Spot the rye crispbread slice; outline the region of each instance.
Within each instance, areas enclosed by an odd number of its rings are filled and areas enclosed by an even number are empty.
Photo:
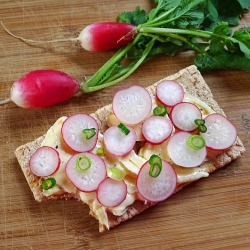
[[[164,79],[175,80],[181,84],[185,89],[186,93],[195,96],[210,106],[214,111],[225,115],[223,111],[214,99],[210,89],[197,69],[196,66],[192,65],[184,69],[173,75],[167,77]],[[49,197],[43,196],[41,185],[43,179],[32,174],[29,168],[29,160],[31,156],[41,144],[45,136],[44,135],[35,140],[26,144],[22,145],[16,149],[15,153],[27,181],[34,196],[35,200],[40,201],[51,199],[59,199],[64,198],[66,199],[74,197],[70,194],[66,193],[60,196],[51,196]],[[217,169],[222,167],[241,156],[246,151],[240,139],[238,137],[232,147],[218,155],[214,158],[206,162],[200,166],[200,171],[211,173]],[[116,216],[107,211],[109,224],[109,229],[127,220],[140,213],[156,203],[145,203],[142,201],[136,200],[133,204],[129,206],[126,212],[121,216]],[[95,113],[91,114],[97,121],[101,132],[103,133],[108,127],[107,122],[107,116],[111,110],[111,105],[107,105],[97,110]],[[195,179],[190,182],[178,182],[175,192],[177,192],[185,186],[194,181],[199,179]],[[146,88],[152,96],[155,96],[155,90],[157,83],[156,83]],[[102,232],[108,229],[106,226],[100,223],[99,224],[99,231]],[[94,212],[90,210],[90,214],[96,218]]]

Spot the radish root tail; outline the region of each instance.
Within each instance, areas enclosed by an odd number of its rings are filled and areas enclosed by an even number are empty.
[[[0,101],[0,105],[3,105],[10,102],[11,100],[9,97],[8,99]]]
[[[79,41],[79,39],[77,38],[69,38],[63,39],[49,40],[45,41],[39,40],[27,39],[20,36],[18,36],[14,34],[6,28],[2,21],[1,22],[0,20],[1,24],[7,33],[13,37],[17,39],[21,40],[25,42],[36,43],[53,43],[60,42],[75,41]]]

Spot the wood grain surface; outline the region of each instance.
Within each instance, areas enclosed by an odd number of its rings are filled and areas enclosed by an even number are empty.
[[[147,86],[168,75],[175,73],[183,68],[193,64],[194,55],[190,51],[173,57],[159,56],[146,63],[127,79],[121,83],[101,91],[76,97],[52,107],[40,109],[22,109],[11,103],[0,107],[0,249],[100,249],[104,250],[115,249],[184,249],[250,249],[250,158],[249,154],[250,146],[250,73],[232,70],[203,73],[203,76],[210,87],[216,100],[236,126],[247,151],[242,157],[226,167],[187,187],[166,201],[151,208],[138,216],[103,234],[99,234],[97,222],[89,215],[88,207],[74,200],[64,201],[64,200],[39,203],[34,200],[14,155],[14,150],[22,144],[33,140],[46,132],[59,116],[80,112],[91,113],[98,108],[111,102],[113,95],[117,90],[135,83]],[[45,40],[74,37],[88,24],[99,21],[115,21],[118,13],[127,10],[133,10],[138,5],[147,10],[152,7],[152,2],[148,0],[99,1],[95,0],[21,0],[0,0],[0,19],[8,29],[17,35],[32,39]],[[80,81],[94,73],[105,62],[111,57],[114,51],[96,54],[84,51],[79,45],[69,42],[57,44],[27,44],[10,36],[0,26],[0,99],[8,98],[11,86],[14,81],[30,71],[37,69],[58,69],[73,75]],[[241,26],[250,25],[250,13],[242,19]]]

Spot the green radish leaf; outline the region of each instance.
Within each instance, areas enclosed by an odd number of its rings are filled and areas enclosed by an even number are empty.
[[[224,50],[219,53],[215,54],[214,54],[210,52],[209,51],[202,55],[200,53],[195,59],[195,63],[199,70],[204,71],[220,69],[236,69],[243,70],[249,72],[250,72],[250,59],[245,57],[243,53],[231,52],[228,51],[224,49]]]
[[[212,0],[207,0],[207,8],[209,13],[213,19],[217,19],[218,17],[218,12],[213,3]]]
[[[124,12],[118,15],[119,19],[119,22],[124,22],[132,24],[136,26],[140,25],[141,24],[146,22],[147,20],[147,15],[145,11],[146,10],[141,10],[139,6],[137,6],[135,10],[136,11],[130,12]]]
[[[250,34],[249,32],[250,28],[246,28],[234,32],[232,40],[235,43],[239,44],[240,50],[244,53],[246,57],[250,59]]]

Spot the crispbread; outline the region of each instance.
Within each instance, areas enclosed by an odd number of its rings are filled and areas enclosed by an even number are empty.
[[[216,112],[224,114],[223,110],[219,106],[213,98],[211,91],[198,70],[197,70],[196,66],[193,65],[182,70],[175,74],[164,79],[175,80],[181,84],[182,84],[186,92],[198,98],[206,103]],[[17,148],[15,152],[16,156],[35,199],[39,201],[50,199],[54,199],[63,198],[67,199],[73,197],[71,194],[65,194],[59,197],[57,196],[53,196],[47,197],[43,196],[41,186],[42,178],[36,176],[32,174],[29,168],[29,160],[31,156],[41,144],[45,136],[41,136],[34,141],[23,145]],[[217,169],[222,167],[239,157],[244,153],[245,149],[240,139],[239,140],[238,136],[233,146],[200,166],[201,170],[208,173],[211,173]],[[107,212],[108,216],[109,226],[111,228],[127,220],[140,213],[156,203],[145,203],[142,201],[137,200],[131,205],[130,205],[124,214],[120,216],[116,216],[109,212]],[[110,112],[112,108],[110,104],[97,110],[95,113],[91,114],[97,121],[101,132],[103,133],[108,127],[107,120],[107,116]],[[146,88],[152,96],[155,96],[155,90],[157,83],[156,83]],[[192,182],[178,182],[175,192]],[[102,232],[108,229],[105,225],[99,224],[99,231]],[[90,211],[90,214],[95,217],[94,211]]]

